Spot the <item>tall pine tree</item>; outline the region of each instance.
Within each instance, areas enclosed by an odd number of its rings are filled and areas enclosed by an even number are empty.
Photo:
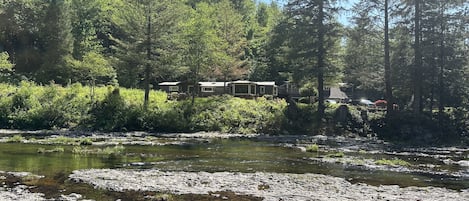
[[[45,50],[43,55],[44,61],[40,69],[37,73],[37,81],[44,83],[47,83],[51,81],[62,84],[67,83],[71,77],[70,72],[68,68],[73,48],[73,38],[71,32],[72,29],[70,15],[70,0],[49,0],[48,3],[43,21],[42,37],[44,41],[44,46]]]

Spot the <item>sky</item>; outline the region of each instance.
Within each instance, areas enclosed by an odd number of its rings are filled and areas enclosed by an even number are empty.
[[[342,7],[343,7],[346,9],[350,9],[353,5],[355,3],[359,1],[357,0],[341,0],[343,1],[339,1]],[[348,12],[342,12],[339,17],[339,21],[346,26],[350,24],[348,18],[350,17],[348,13],[347,15]],[[262,2],[270,3],[273,1],[275,1],[279,3],[280,5],[284,5],[289,0],[258,0]]]

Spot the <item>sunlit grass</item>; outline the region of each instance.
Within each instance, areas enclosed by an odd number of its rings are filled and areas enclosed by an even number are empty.
[[[412,165],[408,162],[401,159],[393,158],[395,159],[384,159],[378,160],[374,163],[378,165],[397,166],[410,166]]]
[[[91,154],[98,155],[118,155],[122,154],[125,150],[125,147],[121,145],[117,145],[113,147],[97,148],[90,148],[83,146],[77,146],[73,147],[72,152],[72,153],[80,155],[89,155],[87,154],[93,155]]]
[[[19,135],[15,135],[11,137],[9,137],[6,141],[6,142],[11,143],[18,143],[24,141],[25,139],[23,136]]]

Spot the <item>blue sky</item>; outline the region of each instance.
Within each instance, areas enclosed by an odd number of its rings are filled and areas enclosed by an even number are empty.
[[[342,6],[346,9],[348,9],[352,7],[354,3],[358,2],[358,0],[341,0],[343,1],[339,1],[341,5]],[[344,24],[346,25],[350,24],[347,22],[349,21],[348,19],[349,15],[345,14],[348,12],[342,12],[340,16],[339,17],[339,21]],[[284,5],[289,0],[260,0],[258,1],[269,3],[273,1],[277,1],[279,4]]]

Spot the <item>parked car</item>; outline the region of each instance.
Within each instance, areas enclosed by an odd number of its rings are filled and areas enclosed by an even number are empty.
[[[378,100],[373,103],[378,107],[383,108],[385,108],[387,105],[387,101],[385,100]]]
[[[325,103],[331,104],[335,104],[339,103],[335,100],[329,99],[324,100],[327,102]]]
[[[361,99],[359,103],[360,105],[369,106],[367,107],[374,106],[375,106],[374,102],[371,101],[367,99]]]

